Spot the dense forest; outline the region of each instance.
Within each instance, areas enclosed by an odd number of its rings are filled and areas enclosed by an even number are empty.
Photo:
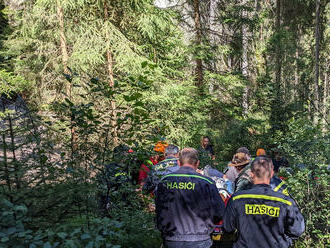
[[[212,141],[216,157],[213,165],[222,171],[238,147],[246,146],[253,153],[262,146],[267,152],[277,148],[288,158],[292,171],[282,173],[305,218],[306,230],[303,236],[295,243],[295,247],[326,247],[330,243],[329,224],[329,190],[330,138],[329,134],[330,54],[330,2],[326,0],[171,0],[0,0],[0,243],[0,247],[161,247],[161,235],[155,227],[154,214],[148,207],[152,199],[141,194],[133,178],[142,163],[148,159],[157,141],[162,140],[180,147],[199,147],[201,136],[207,135]],[[99,210],[98,193],[107,187],[98,180],[105,166],[115,160],[128,168],[129,180],[121,182],[121,187],[108,191],[111,204],[106,214]],[[123,157],[117,156],[113,149],[124,144],[134,151]],[[209,162],[206,158],[201,160],[202,167]]]

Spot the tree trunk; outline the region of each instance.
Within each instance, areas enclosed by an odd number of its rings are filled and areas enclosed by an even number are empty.
[[[275,84],[276,96],[278,100],[280,99],[281,81],[282,68],[281,67],[281,55],[282,57],[281,50],[281,36],[280,32],[281,28],[281,0],[276,0],[276,20],[275,29],[277,34],[276,53],[276,65]]]
[[[329,69],[329,64],[328,59],[326,59],[324,76],[324,80],[323,97],[323,120],[322,118],[323,133],[326,134],[328,130],[328,122],[329,118],[328,117],[328,110],[327,106],[328,90],[329,86],[328,82],[329,78],[328,79]]]
[[[69,69],[68,68],[68,58],[69,58],[68,54],[66,38],[65,33],[64,20],[63,9],[59,0],[57,0],[57,16],[59,24],[60,39],[60,43],[62,59],[63,69],[64,73],[69,75],[70,73]],[[71,159],[74,160],[73,155],[73,154],[77,147],[77,139],[78,139],[77,135],[75,131],[74,122],[74,116],[71,116],[71,128],[70,126],[71,132]],[[72,101],[72,83],[70,82],[69,81],[66,87],[66,93],[68,98]]]
[[[115,148],[119,143],[118,138],[117,126],[116,107],[116,103],[114,99],[111,99],[110,103],[112,111],[111,116],[111,121],[113,140],[113,144]],[[110,50],[110,45],[108,45],[108,49],[106,53],[107,61],[107,68],[109,81],[109,85],[114,91],[114,84],[113,65],[113,56]],[[105,21],[107,21],[109,17],[107,3],[108,2],[104,1],[104,17]],[[108,30],[106,32],[106,37],[108,41],[110,36]]]
[[[200,47],[202,42],[202,37],[201,22],[200,17],[199,0],[194,0],[193,4],[194,14],[194,20],[196,36],[195,41],[195,45],[196,47]],[[199,53],[196,48],[195,56],[197,57],[195,58],[196,64],[196,70],[195,68],[196,76],[196,84],[199,89],[202,90],[203,84],[203,62],[201,58],[199,58]]]
[[[4,162],[3,160],[4,166],[4,172],[7,185],[9,189],[10,192],[11,190],[11,183],[9,170],[8,166],[7,155],[7,149],[6,136],[5,134],[6,130],[3,130],[2,135],[3,142],[3,146]],[[3,102],[2,109],[3,113],[5,113],[5,106]],[[5,123],[6,119],[5,118],[3,119],[4,123]],[[3,125],[5,126],[7,125]]]
[[[19,172],[18,162],[16,158],[15,145],[14,133],[13,128],[14,130],[12,120],[10,115],[9,113],[8,117],[10,133],[11,141],[11,147],[13,159],[14,169],[15,170],[14,172],[16,184],[16,188],[19,189],[21,188]]]
[[[243,23],[242,26],[242,74],[246,82],[248,82],[248,27],[247,25]],[[242,98],[243,116],[247,118],[248,110],[248,96],[249,88],[247,84],[244,89]],[[242,14],[242,18],[245,19],[249,16],[246,10],[243,10]],[[243,7],[246,3],[247,2],[243,0],[242,3]]]
[[[209,5],[209,29],[210,31],[209,38],[211,46],[216,46],[218,43],[217,36],[214,34],[219,33],[219,25],[216,20],[217,2],[219,0],[210,0]],[[211,61],[211,65],[213,72],[217,73],[217,57],[215,54],[214,58],[215,59]],[[213,95],[214,91],[215,79],[211,79],[209,83],[210,83],[209,88],[209,93]]]
[[[296,39],[295,56],[295,64],[294,81],[294,86],[292,92],[292,99],[291,99],[294,103],[297,99],[298,101],[299,93],[299,49],[300,41],[299,43],[300,36],[300,32],[299,25],[297,25],[296,35]]]
[[[64,73],[69,74],[68,65],[68,54],[66,40],[65,34],[64,23],[63,9],[61,5],[59,0],[57,0],[57,16],[59,23],[60,41],[60,46],[61,50],[62,58],[63,69]],[[68,89],[67,93],[69,97],[71,93],[71,92],[71,86],[66,89]]]
[[[275,72],[274,93],[273,91],[274,97],[272,103],[270,120],[272,128],[272,134],[277,130],[284,130],[285,126],[284,118],[285,118],[283,109],[284,109],[281,91],[281,82],[282,66],[281,62],[282,58],[281,47],[281,0],[276,0],[276,16],[274,32],[275,42],[274,46],[275,50]]]
[[[315,111],[314,116],[314,124],[317,124],[318,120],[319,102],[319,56],[320,36],[320,0],[316,0],[316,4],[315,21],[315,68],[314,87],[314,107]]]

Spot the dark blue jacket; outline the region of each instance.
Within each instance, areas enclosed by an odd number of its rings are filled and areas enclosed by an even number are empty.
[[[270,184],[271,188],[276,192],[279,192],[287,196],[289,196],[288,188],[287,184],[283,180],[278,177],[274,175],[271,179]]]
[[[156,164],[152,170],[156,176],[163,176],[168,174],[174,172],[179,169],[178,158],[170,156],[168,157],[162,161]]]
[[[218,222],[223,216],[225,207],[213,180],[198,173],[190,167],[182,166],[178,171],[164,176],[156,189],[156,212],[157,226],[165,240],[174,241],[200,241],[210,239],[210,235],[214,227],[214,223]]]
[[[164,160],[156,164],[151,170],[148,174],[148,175],[142,188],[143,192],[147,194],[152,193],[156,188],[162,177],[163,176],[169,174],[178,170],[179,169],[178,158],[169,156],[171,157],[168,157]]]
[[[240,191],[234,194],[229,201],[224,218],[224,227],[227,232],[232,232],[238,229],[238,240],[234,244],[234,248],[248,247],[249,248],[259,247],[266,248],[282,248],[289,247],[292,242],[292,238],[296,238],[303,234],[305,228],[304,219],[296,204],[290,197],[278,192],[274,192],[270,186],[265,184],[258,184],[247,190]]]

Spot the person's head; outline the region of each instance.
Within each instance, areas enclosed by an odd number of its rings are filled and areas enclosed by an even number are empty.
[[[264,149],[260,148],[258,149],[257,150],[256,155],[259,156],[265,156],[266,155],[266,151]]]
[[[199,164],[198,152],[196,149],[192,148],[185,148],[181,150],[179,154],[179,162],[180,166],[187,166],[192,168],[196,170],[198,168]]]
[[[204,148],[211,144],[210,138],[207,136],[203,136],[201,139],[201,144],[203,148],[204,146]]]
[[[234,155],[232,160],[230,164],[229,162],[229,166],[234,166],[238,172],[239,172],[245,168],[251,161],[251,160],[248,154],[240,152]]]
[[[169,145],[165,148],[165,157],[170,157],[170,156],[174,157],[178,157],[179,155],[179,148],[176,146],[171,144]]]
[[[271,158],[269,158],[265,156],[259,156],[252,162],[251,169],[251,176],[254,183],[255,184],[269,184],[272,177],[273,177],[274,174],[273,167],[274,169],[273,164]]]
[[[158,162],[164,159],[164,156],[165,150],[168,145],[166,142],[162,141],[158,141],[154,147],[153,149],[154,153],[153,152],[152,158],[156,161],[154,162]]]
[[[113,154],[114,158],[116,158],[120,159],[128,155],[130,149],[127,145],[121,144],[117,146],[113,149]]]
[[[275,148],[274,150],[273,148],[273,155],[276,160],[280,160],[281,158],[281,153],[279,149]]]
[[[239,153],[243,153],[249,156],[250,159],[251,157],[251,155],[249,149],[245,147],[241,147],[236,150],[236,154]]]

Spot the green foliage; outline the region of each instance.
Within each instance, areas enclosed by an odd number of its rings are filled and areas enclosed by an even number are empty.
[[[134,183],[140,164],[150,157],[151,145],[162,138],[181,147],[198,147],[201,135],[209,135],[214,146],[217,167],[223,169],[238,147],[245,146],[253,153],[259,147],[266,148],[279,147],[292,164],[308,164],[307,171],[295,170],[288,180],[297,199],[303,209],[308,228],[305,236],[296,243],[296,247],[321,246],[329,239],[326,206],[328,199],[327,187],[328,173],[322,166],[329,163],[329,139],[327,135],[329,51],[329,26],[330,5],[321,0],[319,100],[320,108],[316,109],[313,103],[316,99],[314,80],[315,64],[315,1],[305,0],[281,1],[280,27],[276,26],[276,5],[274,1],[246,1],[239,3],[221,0],[208,2],[199,1],[201,42],[196,44],[196,16],[191,1],[169,9],[157,9],[151,0],[67,0],[0,1],[0,64],[7,70],[0,70],[0,96],[6,96],[4,103],[12,96],[17,96],[14,109],[1,109],[0,128],[0,192],[11,200],[1,202],[1,246],[45,247],[159,247],[160,236],[153,226],[152,215],[144,211],[146,204],[136,195]],[[122,187],[111,189],[110,195],[111,201],[110,208],[103,214],[112,218],[99,219],[97,192],[107,190],[106,184],[100,184],[96,179],[112,161],[119,165],[119,173],[125,173],[125,180],[121,181]],[[202,59],[203,85],[197,87],[194,74],[196,59]],[[119,144],[127,144],[135,153],[118,156],[112,149]],[[205,154],[201,154],[201,166],[214,162]],[[246,115],[243,105],[246,89],[248,107]],[[281,76],[276,78],[279,67]],[[316,176],[322,179],[311,180]]]
[[[194,145],[194,139],[200,135],[202,130],[205,128],[205,123],[207,116],[203,114],[203,107],[205,106],[196,93],[195,88],[189,82],[185,82],[179,85],[175,84],[160,85],[159,91],[149,93],[146,97],[146,106],[152,112],[151,116],[155,121],[153,125],[162,131],[168,140],[182,147],[189,145]]]
[[[329,187],[328,183],[330,179],[330,174],[325,165],[321,165],[319,166],[314,166],[312,170],[307,168],[303,170],[295,170],[292,174],[288,176],[287,182],[290,187],[290,193],[297,202],[305,219],[306,229],[305,234],[300,239],[295,246],[298,247],[326,247],[325,244],[330,242],[330,236],[328,228],[329,224],[330,211],[328,207],[329,199],[330,201]]]
[[[330,199],[329,188],[330,173],[327,167],[329,163],[329,137],[323,135],[319,127],[315,127],[310,121],[304,118],[298,119],[291,119],[289,123],[287,132],[283,133],[279,132],[275,135],[276,139],[274,142],[283,152],[289,159],[291,167],[288,174],[284,171],[280,172],[282,176],[287,177],[287,182],[290,188],[289,191],[300,207],[305,218],[306,226],[306,232],[295,245],[295,247],[327,247],[324,245],[330,241],[329,231],[327,228],[329,220],[330,212],[328,208],[328,203]]]
[[[0,247],[7,247],[11,246],[12,247],[18,247],[24,239],[26,235],[30,235],[31,231],[26,231],[24,227],[24,221],[26,221],[25,217],[27,212],[27,208],[23,205],[15,205],[2,196],[1,195],[0,206],[1,211],[0,220]]]
[[[161,242],[159,233],[155,231],[152,225],[152,217],[149,213],[143,212],[133,212],[122,211],[116,215],[116,217],[111,219],[107,218],[93,218],[89,219],[87,224],[86,220],[79,223],[73,221],[44,230],[34,231],[25,228],[27,208],[23,205],[15,205],[3,198],[0,204],[2,211],[0,218],[0,247],[68,247],[75,248],[82,247],[86,248],[109,247],[158,247]]]
[[[304,118],[297,118],[299,119],[292,118],[288,123],[288,130],[285,132],[277,132],[275,138],[274,144],[283,150],[294,164],[305,164],[312,167],[322,164],[328,164],[330,160],[329,154],[330,150],[329,143],[330,142],[329,137],[323,134],[320,127],[315,126],[308,119]]]
[[[14,74],[4,70],[0,70],[0,95],[4,94],[8,96],[12,94],[23,93],[28,93],[33,85],[34,84],[30,82],[25,80],[24,77],[12,75]]]

